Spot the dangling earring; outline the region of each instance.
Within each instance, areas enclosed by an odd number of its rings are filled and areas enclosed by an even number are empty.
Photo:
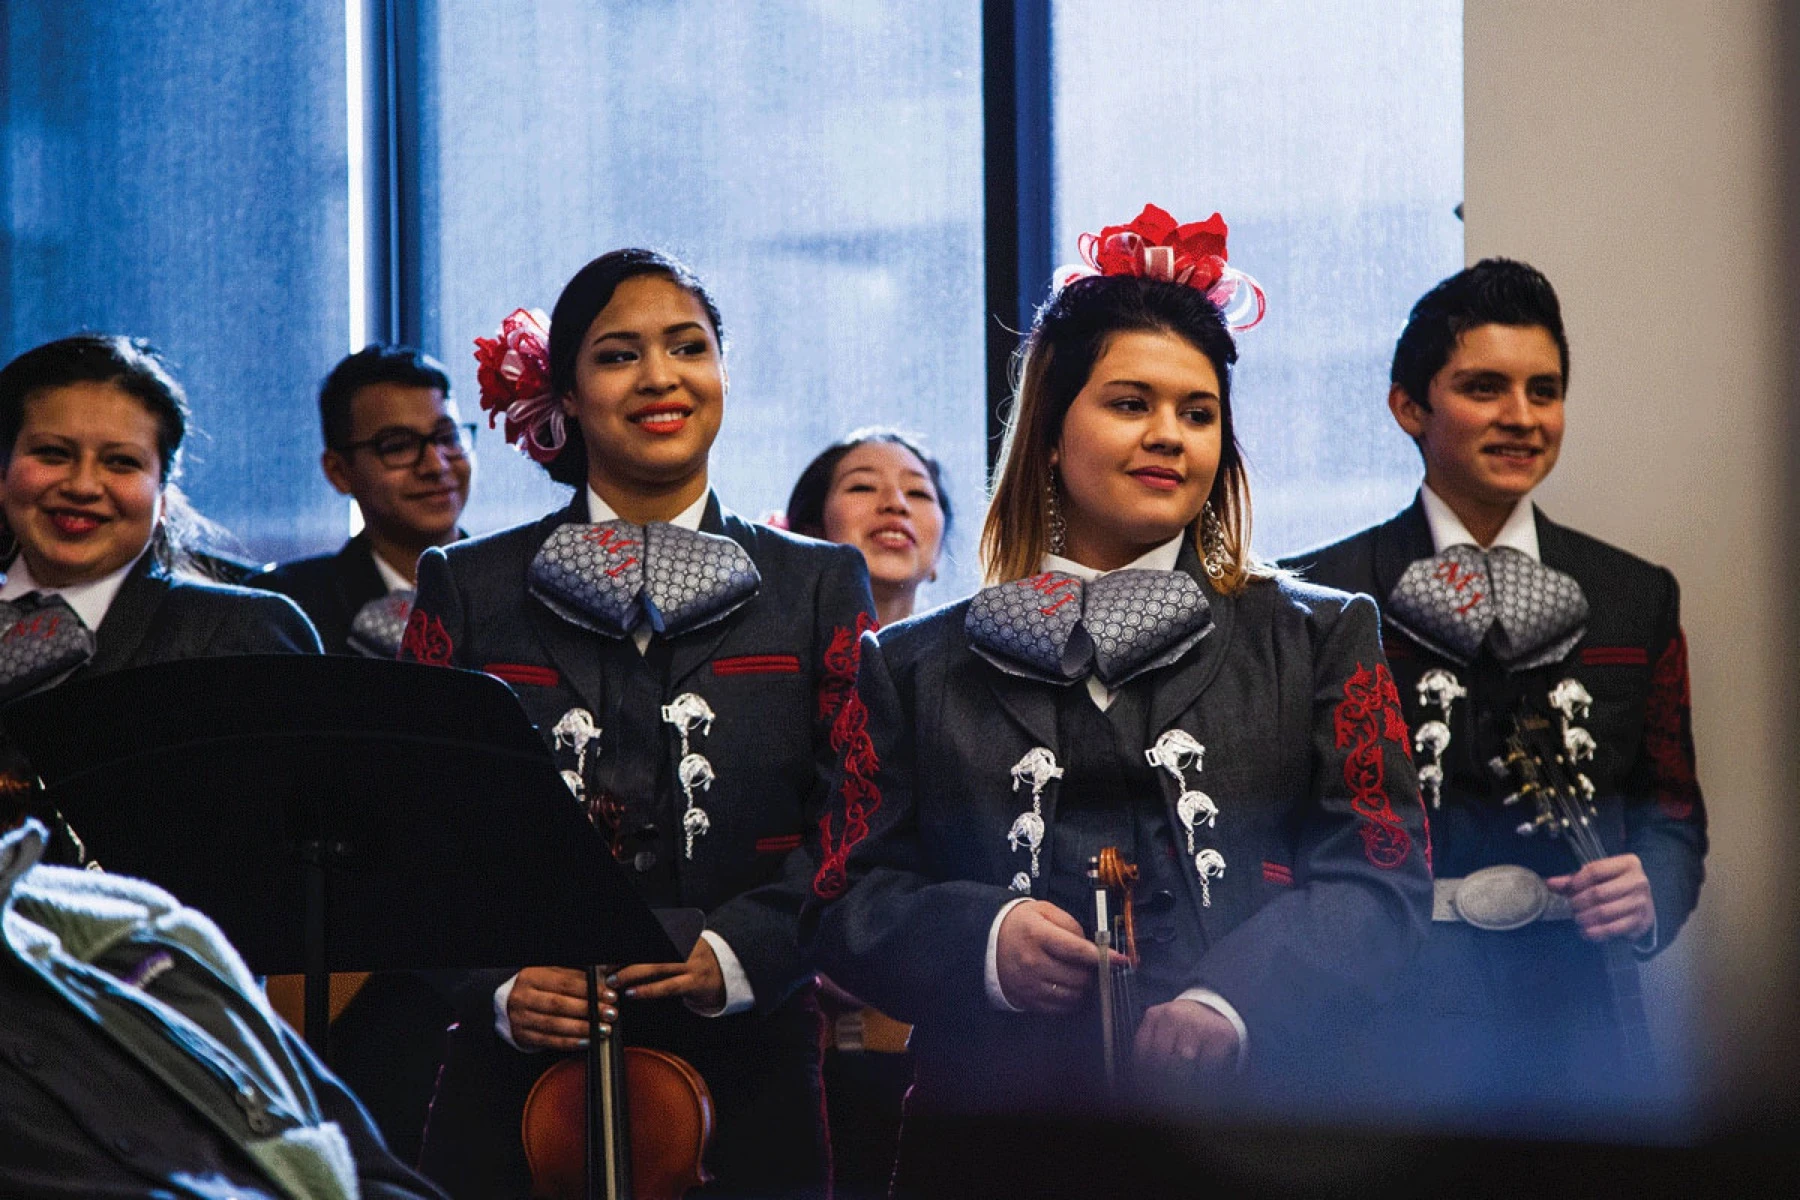
[[[1217,581],[1224,577],[1228,563],[1223,525],[1209,500],[1203,508],[1201,523],[1201,544],[1204,570],[1210,579]]]
[[[1065,552],[1067,532],[1066,523],[1060,511],[1057,493],[1057,480],[1053,471],[1046,485],[1046,512],[1048,553],[1061,556]]]

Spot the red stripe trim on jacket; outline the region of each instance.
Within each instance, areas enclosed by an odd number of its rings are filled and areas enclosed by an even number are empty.
[[[757,839],[754,844],[755,853],[766,853],[787,852],[798,848],[801,842],[801,835],[797,834],[772,836]]]
[[[740,656],[715,660],[711,665],[712,673],[716,676],[747,674],[799,674],[800,662],[797,656],[782,654],[764,654]]]
[[[1592,646],[1583,648],[1580,652],[1580,660],[1583,665],[1649,665],[1648,653],[1646,648],[1638,646]]]
[[[508,683],[525,684],[548,687],[558,686],[562,680],[560,674],[554,669],[532,664],[495,662],[483,665],[481,671]]]
[[[1283,886],[1292,886],[1294,881],[1291,869],[1283,864],[1267,861],[1263,861],[1262,866],[1263,878],[1269,882]]]

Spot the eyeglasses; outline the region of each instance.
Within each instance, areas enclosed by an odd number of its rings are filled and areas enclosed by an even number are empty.
[[[343,446],[339,452],[349,456],[362,449],[370,449],[385,468],[397,470],[415,469],[422,463],[427,446],[434,446],[445,460],[462,460],[470,453],[477,428],[474,423],[444,424],[428,434],[402,429],[387,430],[371,438]]]

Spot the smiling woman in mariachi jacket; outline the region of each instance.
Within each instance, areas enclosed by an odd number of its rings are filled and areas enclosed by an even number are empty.
[[[1251,1080],[1293,1059],[1310,1032],[1360,1010],[1388,986],[1419,939],[1429,910],[1428,836],[1371,602],[1273,577],[1248,556],[1249,493],[1231,418],[1232,327],[1248,328],[1263,309],[1255,282],[1225,266],[1223,221],[1183,226],[1151,207],[1133,223],[1083,240],[1091,269],[1068,279],[1039,312],[1025,348],[1021,384],[982,544],[991,586],[969,600],[885,629],[861,643],[861,684],[840,724],[846,751],[805,926],[823,971],[882,1009],[914,1023],[918,1071],[911,1112],[1009,1112],[1082,1105],[1103,1097],[1089,859],[1111,846],[1136,866],[1139,1023],[1123,1043],[1144,1097],[1211,1098],[1241,1066]],[[906,1138],[901,1177],[926,1190],[935,1155]]]
[[[0,703],[62,681],[186,658],[271,653],[318,653],[319,639],[300,611],[285,598],[202,580],[184,549],[183,531],[204,525],[175,487],[190,414],[186,393],[157,352],[143,339],[86,332],[26,350],[0,369],[0,640]],[[11,828],[35,802],[34,772],[15,746],[0,738],[0,829]],[[79,861],[85,853],[59,817],[44,813],[53,834],[51,861]]]
[[[795,925],[811,872],[801,840],[816,830],[833,762],[829,719],[850,687],[855,637],[871,623],[872,601],[861,555],[745,522],[724,509],[708,487],[708,454],[720,427],[726,391],[720,318],[708,294],[685,266],[647,250],[618,250],[588,263],[566,286],[550,319],[546,351],[541,316],[515,312],[496,340],[478,339],[484,404],[556,479],[579,489],[569,506],[534,523],[425,554],[401,657],[486,671],[511,683],[558,758],[569,784],[651,905],[703,908],[708,928],[686,962],[626,967],[603,997],[607,1021],[620,1009],[627,1042],[647,1042],[686,1057],[707,1080],[719,1124],[707,1166],[731,1193],[819,1189],[825,1180],[816,1013]],[[423,1167],[459,1195],[523,1194],[525,1161],[518,1137],[520,1106],[534,1077],[585,1037],[585,978],[579,971],[526,965],[479,986],[454,1035],[426,1136]]]

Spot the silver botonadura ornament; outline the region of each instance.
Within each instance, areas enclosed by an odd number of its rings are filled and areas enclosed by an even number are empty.
[[[1175,782],[1179,793],[1176,808],[1177,816],[1185,831],[1187,854],[1196,853],[1196,830],[1202,824],[1209,828],[1215,828],[1219,812],[1217,805],[1205,792],[1189,787],[1185,771],[1191,766],[1197,772],[1202,771],[1205,747],[1185,730],[1177,728],[1164,731],[1152,747],[1144,752],[1148,764],[1169,774]]]
[[[716,777],[708,758],[691,750],[691,738],[697,730],[700,735],[709,734],[716,717],[706,700],[696,693],[688,692],[661,708],[662,719],[677,729],[681,754],[677,769],[677,778],[684,794],[685,808],[682,817],[685,858],[692,861],[696,839],[710,831],[710,815],[695,802],[696,793],[710,789]]]
[[[1208,848],[1199,852],[1195,858],[1195,866],[1202,891],[1202,899],[1203,907],[1211,907],[1210,881],[1223,875],[1226,869],[1226,860],[1216,849]]]
[[[1182,792],[1177,802],[1177,814],[1185,829],[1187,840],[1187,853],[1195,853],[1195,830],[1202,822],[1209,828],[1215,827],[1219,813],[1216,805],[1207,794],[1198,790],[1187,790]]]
[[[1433,668],[1422,675],[1416,686],[1416,690],[1421,706],[1428,708],[1439,708],[1447,714],[1455,700],[1467,697],[1467,690],[1452,672],[1441,668]]]
[[[1058,765],[1052,752],[1043,746],[1029,750],[1010,770],[1015,793],[1023,784],[1031,790],[1031,809],[1020,814],[1013,823],[1007,835],[1010,848],[1015,854],[1023,844],[1030,852],[1030,878],[1038,877],[1040,865],[1040,850],[1046,830],[1042,807],[1042,792],[1050,782],[1063,776],[1063,769]]]
[[[1452,740],[1451,721],[1452,708],[1456,700],[1466,698],[1467,689],[1453,673],[1443,668],[1433,668],[1422,675],[1415,688],[1422,710],[1437,710],[1437,717],[1421,721],[1414,735],[1414,749],[1418,759],[1418,778],[1421,792],[1433,809],[1440,808],[1445,775],[1444,756]]]
[[[1598,749],[1597,741],[1589,731],[1576,725],[1575,721],[1587,719],[1591,709],[1592,697],[1578,680],[1568,677],[1558,682],[1548,693],[1549,705],[1561,714],[1561,730],[1564,753],[1571,768],[1594,759]],[[1583,772],[1575,771],[1575,780],[1584,800],[1590,802],[1595,798],[1596,790],[1590,778]]]
[[[1593,698],[1577,679],[1565,678],[1557,683],[1549,692],[1549,705],[1563,715],[1564,721],[1571,724],[1587,719]]]
[[[601,738],[601,730],[590,711],[579,706],[568,710],[551,729],[555,748],[574,750],[576,761],[575,768],[561,770],[562,778],[578,801],[585,804],[585,787],[589,750]]]

